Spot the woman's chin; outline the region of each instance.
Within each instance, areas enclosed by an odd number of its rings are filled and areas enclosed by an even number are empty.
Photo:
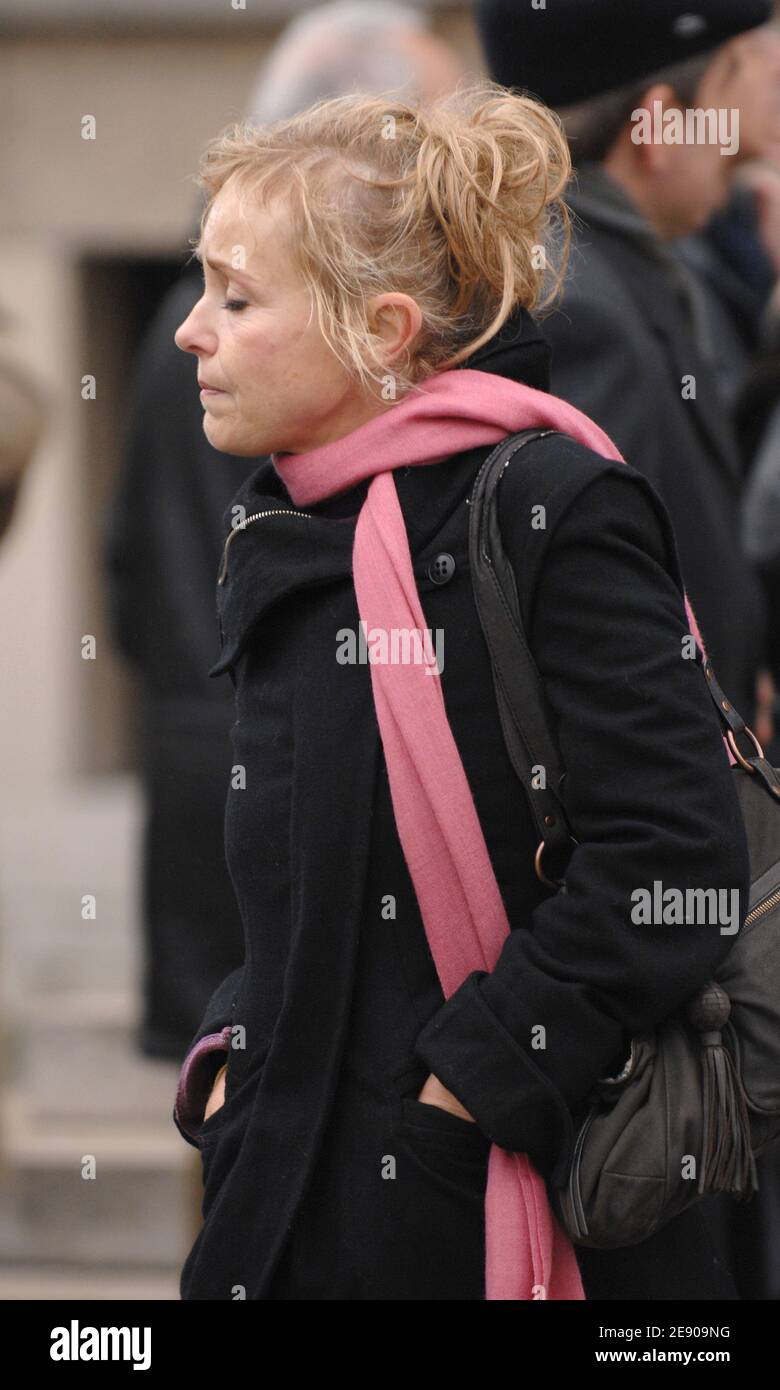
[[[234,455],[238,457],[261,458],[280,451],[272,431],[254,433],[252,430],[242,429],[234,421],[211,414],[207,408],[204,412],[203,421],[203,431],[208,441],[216,450]],[[284,450],[287,446],[282,445],[280,449]]]
[[[204,414],[203,421],[203,429],[208,442],[216,449],[220,451],[241,454],[242,450],[237,447],[237,442],[231,438],[231,431],[226,422],[215,419],[207,410]]]

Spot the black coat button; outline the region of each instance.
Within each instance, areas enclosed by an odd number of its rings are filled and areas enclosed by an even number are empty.
[[[444,552],[436,556],[429,565],[427,573],[432,582],[440,585],[448,582],[452,577],[455,571],[455,561],[451,554]]]

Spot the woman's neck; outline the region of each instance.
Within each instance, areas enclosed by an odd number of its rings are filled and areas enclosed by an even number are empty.
[[[322,419],[313,430],[295,440],[291,447],[276,451],[275,456],[284,458],[294,454],[307,454],[322,447],[335,443],[351,434],[357,429],[384,414],[397,402],[393,400],[385,401],[373,395],[363,394],[355,398],[338,404],[334,411]]]

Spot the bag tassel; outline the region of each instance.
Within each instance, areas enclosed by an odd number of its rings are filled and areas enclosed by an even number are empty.
[[[728,995],[716,982],[711,982],[686,1007],[686,1016],[699,1034],[703,1052],[703,1101],[704,1123],[703,1149],[698,1192],[728,1192],[742,1200],[748,1199],[759,1186],[754,1156],[752,1151],[750,1122],[743,1083],[733,1059],[723,1040],[723,1031],[732,1011]]]

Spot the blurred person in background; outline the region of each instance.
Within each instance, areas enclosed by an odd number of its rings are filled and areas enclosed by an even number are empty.
[[[732,410],[746,477],[742,533],[744,549],[763,583],[768,614],[767,669],[759,684],[759,713],[754,728],[771,762],[780,763],[780,461],[780,424],[774,409],[779,395],[780,295],[780,23],[776,17],[772,26],[763,26],[734,42],[735,62],[752,48],[765,62],[765,75],[755,74],[753,89],[740,103],[740,139],[744,154],[735,175],[733,191],[725,208],[715,213],[706,227],[674,244],[674,249],[696,277],[702,291],[702,307],[707,327],[705,344],[723,396]],[[780,1254],[774,1284],[780,1291]]]
[[[648,476],[666,503],[674,525],[685,580],[704,640],[727,695],[766,743],[774,733],[768,626],[763,589],[753,563],[762,547],[744,539],[740,523],[746,480],[729,399],[721,384],[735,371],[708,315],[702,284],[674,251],[677,240],[701,229],[729,197],[735,171],[777,141],[778,45],[769,0],[564,0],[540,13],[506,0],[477,0],[476,17],[493,77],[539,96],[560,113],[568,136],[577,178],[566,196],[580,223],[560,311],[545,319],[544,331],[553,348],[552,390],[591,415],[614,439],[630,463]],[[776,1146],[757,1160],[762,1189],[745,1207],[718,1197],[706,1198],[708,1215],[745,1298],[780,1297],[780,1157]],[[641,143],[635,140],[635,113],[694,109],[740,113],[738,146],[726,155],[722,143]]]
[[[49,407],[41,385],[22,364],[15,340],[16,322],[10,311],[0,306],[0,541],[6,536],[15,515],[23,480],[42,439],[49,414]]]
[[[175,346],[174,333],[203,292],[202,273],[192,261],[159,306],[139,354],[125,461],[107,522],[106,549],[115,640],[139,677],[142,705],[141,760],[146,813],[143,850],[144,994],[140,1046],[144,1054],[181,1061],[214,988],[243,959],[240,919],[224,856],[224,809],[231,762],[228,732],[233,718],[233,693],[229,683],[207,679],[217,654],[215,591],[223,516],[243,479],[258,462],[214,450],[203,432],[198,386],[187,359]],[[258,75],[248,106],[248,119],[266,122],[286,117],[317,100],[351,90],[374,92],[397,88],[428,101],[453,87],[461,71],[456,55],[429,31],[426,19],[410,7],[387,0],[371,5],[341,1],[304,12],[284,30]]]
[[[673,249],[694,272],[701,287],[706,326],[704,340],[724,398],[733,406],[747,371],[776,315],[773,298],[780,273],[780,25],[774,20],[734,40],[726,49],[736,78],[743,78],[738,100],[740,153],[727,203],[715,213],[704,228],[676,242]]]
[[[768,659],[775,695],[776,725],[780,726],[780,647],[780,286],[776,286],[763,321],[762,345],[745,372],[735,405],[737,427],[742,449],[747,478],[742,518],[743,543],[759,574],[764,587],[768,611]],[[780,762],[780,739],[779,735],[769,749],[774,763]],[[780,215],[780,175],[779,171],[770,175],[776,182],[776,208]],[[780,1297],[780,1251],[776,1281]]]
[[[740,134],[747,147],[747,157],[740,162],[727,205],[713,215],[706,228],[677,242],[675,250],[704,282],[710,321],[712,358],[724,396],[734,403],[753,357],[773,335],[778,313],[777,288],[780,275],[780,135],[776,109],[780,96],[780,1],[774,0],[774,21],[743,37],[740,43],[746,49],[760,45],[770,63],[764,78],[740,104]]]
[[[743,535],[746,549],[758,568],[767,593],[770,629],[769,658],[776,686],[780,691],[780,138],[767,144],[762,158],[745,171],[746,197],[752,195],[752,220],[739,247],[738,268],[744,268],[743,281],[754,281],[760,275],[762,289],[767,295],[760,324],[760,347],[741,380],[736,406],[737,424],[748,475],[743,521]],[[775,24],[780,31],[780,0],[775,0]],[[780,760],[780,746],[776,745],[776,758]]]
[[[780,690],[780,322],[775,333],[774,346],[770,341],[749,372],[737,402],[737,421],[744,451],[747,479],[742,518],[742,533],[745,550],[756,567],[764,587],[768,612],[768,662],[774,685],[776,718],[776,727],[780,725],[780,713],[776,692]],[[780,760],[780,737],[776,737],[768,750],[776,766]],[[780,1297],[780,1268],[777,1283]]]
[[[0,545],[6,540],[16,517],[24,480],[37,452],[52,413],[50,400],[41,383],[23,362],[17,338],[19,326],[18,320],[10,310],[0,304]],[[6,1033],[4,1029],[0,1035],[0,1061],[5,1065]]]
[[[703,226],[727,197],[735,168],[748,150],[723,153],[725,130],[719,126],[718,139],[676,143],[637,139],[636,113],[664,114],[698,107],[731,113],[759,90],[768,109],[775,109],[769,76],[775,62],[772,42],[742,43],[740,36],[767,23],[770,0],[666,0],[563,0],[542,13],[502,0],[477,0],[476,15],[492,75],[501,82],[531,91],[559,111],[568,134],[577,178],[567,197],[581,224],[561,307],[543,326],[553,348],[553,390],[594,417],[612,436],[626,457],[652,480],[669,509],[676,532],[686,584],[722,686],[749,724],[756,718],[758,678],[766,663],[766,620],[761,585],[742,547],[739,519],[744,477],[733,425],[709,360],[707,331],[696,281],[669,249],[674,240]],[[733,149],[733,130],[724,144]]]

